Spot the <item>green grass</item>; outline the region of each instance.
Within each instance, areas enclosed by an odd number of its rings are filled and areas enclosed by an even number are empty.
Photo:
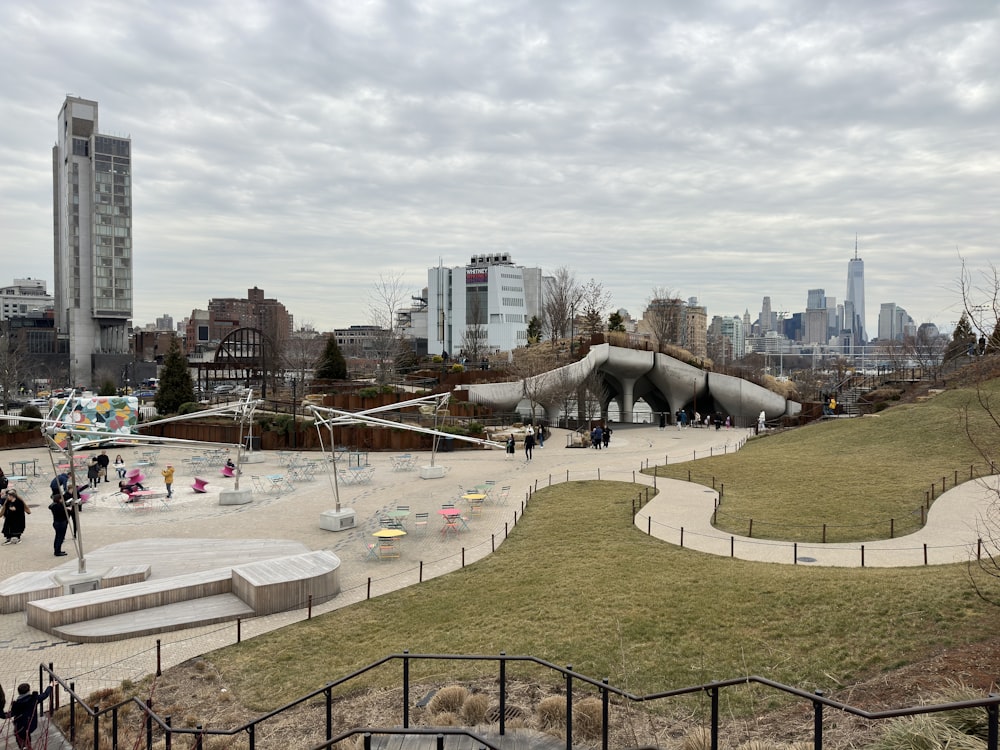
[[[965,435],[966,406],[974,434],[982,435],[989,455],[1000,454],[1000,433],[980,408],[973,390],[956,390],[940,394],[926,403],[898,406],[868,418],[825,421],[751,441],[736,456],[722,456],[695,462],[656,467],[657,475],[694,481],[725,490],[716,525],[725,532],[746,535],[752,517],[755,536],[792,541],[821,542],[822,526],[827,525],[827,542],[870,541],[889,537],[890,519],[894,519],[896,536],[917,530],[921,522],[920,509],[932,484],[936,485],[935,496],[940,493],[942,477],[951,488],[957,469],[960,481],[968,480],[973,463],[977,474],[984,472],[987,463]],[[983,390],[1000,402],[1000,381],[990,381]]]
[[[691,552],[649,538],[632,526],[630,514],[635,485],[615,482],[566,483],[536,493],[524,519],[496,554],[463,570],[221,650],[209,657],[250,705],[263,710],[386,655],[407,649],[415,653],[531,654],[641,692],[757,673],[808,689],[848,683],[897,663],[914,660],[937,648],[980,638],[990,633],[995,612],[973,595],[961,566],[895,570],[816,569],[745,562]],[[495,667],[436,663],[415,669],[415,675],[477,676]],[[385,684],[398,684],[399,665],[378,674]]]
[[[973,594],[964,565],[892,569],[850,569],[771,565],[700,554],[649,538],[633,526],[630,514],[635,484],[606,482],[571,482],[536,492],[523,519],[495,554],[463,570],[225,648],[208,656],[248,706],[264,711],[395,652],[534,655],[638,692],[655,691],[755,673],[806,689],[832,690],[921,659],[942,649],[992,637],[997,611]],[[964,437],[956,411],[969,393],[941,395],[928,404],[893,409],[876,418],[834,421],[751,442],[739,455],[667,469],[686,475],[688,466],[726,482],[726,503],[750,514],[814,524],[820,518],[847,524],[863,518],[901,514],[912,507],[930,482],[977,459]],[[431,663],[413,667],[413,680],[441,684],[496,673],[492,663]],[[400,666],[396,664],[372,674],[357,686],[399,686]],[[540,671],[515,666],[511,678],[542,678]],[[732,711],[750,713],[754,707],[737,699]]]

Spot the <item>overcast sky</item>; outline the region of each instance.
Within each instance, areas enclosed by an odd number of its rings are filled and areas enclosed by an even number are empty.
[[[53,281],[51,149],[60,108],[67,93],[98,101],[100,131],[133,139],[135,322],[142,325],[167,312],[179,320],[214,297],[241,296],[254,284],[285,303],[297,322],[323,330],[370,322],[368,302],[379,275],[401,274],[407,294],[420,292],[432,265],[464,265],[473,253],[509,252],[520,266],[571,267],[580,281],[599,279],[619,306],[639,316],[655,286],[698,297],[712,315],[757,314],[767,294],[774,310],[802,311],[810,287],[843,301],[856,234],[866,270],[867,329],[874,332],[880,303],[896,302],[920,322],[949,328],[959,316],[960,254],[977,270],[1000,258],[1000,13],[996,1],[764,0],[524,0],[385,2],[358,0],[169,0],[0,1],[0,241],[4,259],[1,283],[27,276]]]

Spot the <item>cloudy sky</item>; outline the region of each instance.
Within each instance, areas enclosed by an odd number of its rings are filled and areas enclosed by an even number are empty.
[[[843,301],[856,234],[866,267],[868,331],[875,329],[880,302],[899,303],[917,321],[950,327],[959,315],[960,256],[979,269],[1000,257],[1000,12],[993,0],[574,0],[399,0],[169,0],[4,1],[0,3],[0,228],[4,283],[16,277],[53,278],[51,154],[58,112],[67,93],[99,101],[101,132],[131,137],[133,146],[135,321],[141,325],[166,312],[179,319],[214,296],[242,296],[254,284],[285,303],[297,321],[323,329],[370,322],[368,304],[379,275],[401,275],[407,294],[420,292],[431,265],[463,265],[473,253],[509,252],[520,265],[573,269],[579,281],[601,280],[617,306],[638,315],[655,286],[698,297],[711,315],[756,314],[768,294],[774,310],[801,311],[811,287]]]

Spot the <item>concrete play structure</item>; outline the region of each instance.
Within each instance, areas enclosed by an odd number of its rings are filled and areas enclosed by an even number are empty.
[[[617,403],[622,422],[632,423],[635,402],[644,400],[653,412],[672,414],[679,409],[697,409],[703,414],[719,411],[727,415],[755,421],[762,410],[768,420],[795,415],[801,411],[801,405],[763,387],[739,378],[707,371],[661,353],[600,344],[591,348],[584,359],[523,380],[463,386],[472,401],[486,404],[503,411],[512,411],[528,394],[545,409],[546,419],[552,424],[557,424],[567,389],[581,386],[595,371],[602,377],[608,398],[601,406],[602,419],[607,417],[607,405],[613,400]]]

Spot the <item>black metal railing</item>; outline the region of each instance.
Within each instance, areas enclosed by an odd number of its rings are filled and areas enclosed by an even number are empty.
[[[814,750],[822,750],[825,732],[824,709],[830,708],[870,721],[979,708],[986,712],[987,750],[998,750],[998,723],[1000,695],[992,694],[976,699],[871,711],[826,697],[822,691],[808,691],[755,675],[715,681],[652,693],[635,693],[609,684],[608,678],[598,679],[533,656],[513,655],[412,654],[405,652],[386,656],[241,725],[227,729],[173,726],[170,716],[161,717],[155,711],[151,700],[135,698],[98,709],[91,708],[48,666],[40,666],[39,683],[47,684],[51,676],[69,696],[67,723],[70,743],[76,742],[77,714],[82,710],[93,731],[93,750],[100,750],[102,722],[111,722],[110,741],[113,749],[119,747],[120,715],[126,706],[139,709],[143,717],[142,729],[147,750],[161,740],[167,750],[177,741],[184,741],[186,747],[202,748],[205,738],[246,736],[248,750],[255,750],[257,734],[270,721],[290,710],[315,699],[322,699],[325,710],[324,742],[313,746],[316,750],[328,748],[351,736],[364,735],[366,748],[370,748],[372,737],[379,735],[436,735],[441,748],[445,735],[464,735],[493,750],[499,750],[499,745],[472,729],[451,727],[419,727],[411,725],[411,668],[414,663],[424,661],[495,662],[497,675],[498,731],[501,738],[507,733],[505,709],[509,685],[508,664],[527,663],[541,668],[564,682],[565,704],[565,748],[572,750],[574,741],[573,700],[580,686],[598,694],[601,704],[600,746],[602,750],[610,748],[612,699],[619,704],[654,702],[682,696],[702,694],[709,698],[708,719],[712,750],[719,748],[721,718],[720,695],[723,690],[746,685],[756,685],[809,704],[812,712],[812,741]],[[334,734],[335,689],[394,663],[400,666],[398,678],[402,686],[400,711],[402,727],[391,717],[385,717],[385,726],[354,727]],[[58,708],[58,690],[49,707]],[[132,747],[140,744],[132,739]]]

